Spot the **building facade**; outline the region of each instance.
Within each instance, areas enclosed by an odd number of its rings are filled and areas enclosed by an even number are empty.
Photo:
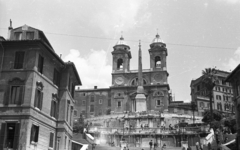
[[[230,73],[225,71],[217,70],[215,71],[217,71],[216,75],[218,80],[217,81],[215,86],[212,92],[213,92],[213,96],[212,100],[213,104],[213,110],[217,110],[225,114],[229,115],[233,113],[234,113],[233,105],[232,101],[233,95],[233,91],[231,83],[227,82],[225,82],[225,80]],[[197,106],[197,110],[199,114],[199,115],[203,115],[204,111],[210,109],[209,95],[206,89],[205,90],[202,84],[202,76],[195,80],[192,80],[191,82],[191,86],[190,84],[191,90],[191,96],[192,100]]]
[[[238,146],[235,148],[240,149],[240,65],[238,65],[231,73],[228,77],[227,76],[226,82],[230,82],[233,88],[233,92],[234,96],[233,95],[233,100],[234,108],[236,113],[235,117],[236,116],[237,132],[236,145]]]
[[[14,150],[18,149],[25,150],[30,150],[37,149],[41,150],[52,149],[56,150],[69,149],[71,148],[71,143],[73,127],[73,113],[75,100],[74,99],[74,90],[76,85],[81,86],[81,81],[73,62],[63,62],[61,58],[55,52],[50,43],[42,31],[39,30],[26,25],[13,29],[11,24],[10,26],[7,40],[1,37],[0,44],[0,97],[0,150],[10,149]]]

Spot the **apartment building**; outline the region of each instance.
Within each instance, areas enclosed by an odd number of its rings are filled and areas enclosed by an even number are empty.
[[[0,150],[10,149],[31,150],[35,149],[42,150],[50,149],[57,150],[71,149],[71,144],[73,128],[73,114],[75,101],[74,98],[74,90],[76,85],[81,86],[81,81],[74,64],[71,62],[64,62],[57,54],[46,37],[43,31],[34,28],[26,25],[13,29],[10,23],[9,32],[7,39],[1,37],[0,44],[0,117]]]
[[[233,113],[234,113],[232,98],[233,96],[233,91],[231,83],[227,82],[225,82],[225,80],[230,73],[225,71],[219,70],[215,70],[217,71],[216,75],[218,80],[217,81],[215,86],[212,92],[213,94],[213,106],[213,110],[217,110],[225,114],[229,115]],[[208,92],[203,86],[202,83],[202,76],[195,80],[192,80],[191,82],[191,86],[190,84],[191,90],[191,94],[192,100],[197,106],[197,108],[199,115],[203,115],[204,111],[210,109],[209,93]]]

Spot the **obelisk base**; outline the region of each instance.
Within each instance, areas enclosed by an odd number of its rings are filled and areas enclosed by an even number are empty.
[[[144,94],[137,94],[136,97],[136,112],[138,112],[147,111],[146,98]]]

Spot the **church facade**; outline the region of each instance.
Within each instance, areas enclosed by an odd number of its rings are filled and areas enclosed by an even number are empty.
[[[187,115],[171,113],[168,110],[171,99],[171,93],[169,92],[168,75],[166,64],[167,52],[166,44],[162,42],[158,34],[157,34],[150,46],[149,52],[150,60],[150,68],[146,70],[142,70],[142,56],[141,43],[139,43],[138,71],[130,70],[130,59],[132,58],[130,48],[124,41],[122,36],[113,49],[112,54],[113,58],[112,79],[112,87],[105,89],[97,89],[97,88],[86,90],[79,90],[75,91],[77,106],[74,107],[82,110],[81,114],[86,116],[85,122],[87,123],[86,132],[94,135],[96,144],[107,143],[111,145],[123,147],[149,147],[149,140],[160,146],[166,145],[168,147],[178,147],[186,143],[191,146],[200,141],[200,131],[204,135],[205,131],[195,128],[190,127],[186,128],[179,125],[182,123],[192,123],[192,115]],[[196,120],[200,120],[198,116]]]
[[[125,42],[122,36],[113,48],[112,55],[112,84],[109,88],[99,89],[95,86],[94,89],[75,90],[75,97],[77,102],[76,107],[75,113],[75,117],[79,117],[80,114],[84,115],[86,118],[99,116],[103,115],[120,113],[125,112],[136,112],[136,98],[138,82],[138,70],[130,70],[130,61],[132,57],[130,47]],[[167,58],[168,54],[166,44],[161,40],[159,35],[157,34],[150,45],[149,51],[150,63],[150,69],[142,69],[142,81],[144,90],[144,94],[146,97],[146,111],[160,111],[162,112],[167,109],[170,101],[169,90],[167,66]]]

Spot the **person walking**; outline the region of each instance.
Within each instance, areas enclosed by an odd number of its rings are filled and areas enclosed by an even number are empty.
[[[164,150],[166,148],[166,144],[164,143],[161,149],[162,150]]]
[[[198,141],[197,143],[196,141],[196,150],[200,150],[199,145]]]
[[[154,142],[154,150],[158,149],[157,148],[157,142]]]
[[[208,146],[208,150],[211,150],[211,143],[209,141]]]
[[[172,125],[170,124],[169,126],[169,130],[172,130]]]
[[[152,150],[152,144],[153,146],[152,140],[149,142],[150,150]]]
[[[188,146],[187,150],[192,150],[190,146]]]

